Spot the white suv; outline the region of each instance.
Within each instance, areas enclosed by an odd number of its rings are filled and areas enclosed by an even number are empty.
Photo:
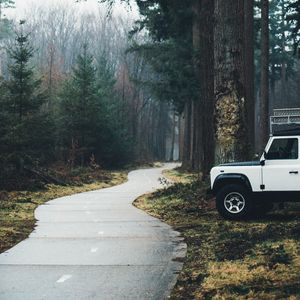
[[[263,214],[270,210],[275,202],[295,201],[300,200],[300,155],[299,150],[300,128],[295,127],[296,122],[292,118],[300,120],[300,115],[291,114],[290,110],[275,110],[275,116],[271,118],[271,128],[282,128],[282,125],[286,125],[284,130],[275,131],[271,136],[260,161],[235,163],[223,164],[213,168],[211,171],[211,188],[216,197],[216,206],[218,211],[224,218],[231,219],[238,219],[249,216],[253,213]],[[283,111],[283,116],[278,115]]]

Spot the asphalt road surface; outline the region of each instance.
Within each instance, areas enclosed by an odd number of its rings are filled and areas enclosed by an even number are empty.
[[[127,183],[114,187],[65,197],[53,200],[37,208],[35,214],[37,221],[36,227],[30,237],[6,252],[0,255],[0,300],[40,300],[115,299],[163,299],[167,298],[176,281],[177,275],[183,265],[176,259],[184,257],[186,253],[186,246],[176,232],[172,228],[132,206],[133,200],[144,193],[149,192],[161,187],[159,180],[162,170],[173,168],[175,164],[166,164],[163,168],[147,169],[130,172]]]

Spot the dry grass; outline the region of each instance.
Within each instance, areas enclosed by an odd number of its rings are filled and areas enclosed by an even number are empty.
[[[175,169],[171,170],[167,170],[163,171],[163,175],[173,182],[178,183],[183,183],[183,184],[192,182],[193,181],[197,180],[198,176],[196,173],[188,173],[180,172],[180,169]]]
[[[76,181],[73,181],[73,184],[67,186],[51,185],[46,185],[43,190],[35,191],[11,191],[13,192],[0,191],[0,253],[8,249],[28,236],[33,230],[35,222],[34,211],[38,205],[42,204],[52,199],[69,195],[108,187],[120,184],[127,180],[127,171],[118,172],[98,171],[100,172],[90,171],[84,170],[84,180],[80,176],[76,176]],[[84,183],[88,181],[91,183]]]
[[[177,230],[181,232],[188,246],[188,250],[184,266],[176,286],[170,299],[237,299],[241,300],[248,299],[264,300],[300,299],[300,204],[292,204],[284,211],[274,211],[264,218],[241,222],[225,221],[219,217],[214,208],[213,199],[207,199],[205,193],[207,186],[191,181],[188,175],[174,171],[165,175],[171,174],[171,179],[177,178],[175,185],[164,190],[150,195],[144,196],[137,200],[136,205],[152,215],[160,218],[171,225]]]

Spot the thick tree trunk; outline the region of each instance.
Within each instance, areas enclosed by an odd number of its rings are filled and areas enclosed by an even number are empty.
[[[202,120],[201,136],[203,149],[200,153],[201,156],[200,161],[201,170],[204,178],[209,174],[210,170],[214,163],[215,155],[214,116],[214,108],[215,104],[214,95],[214,1],[208,0],[202,0],[200,10],[200,41],[200,63],[199,61],[200,70],[199,74],[201,103],[199,114]]]
[[[213,60],[214,59],[213,46],[213,28],[214,24],[213,20],[214,4],[212,0],[194,0],[193,9],[194,14],[193,27],[193,38],[194,60],[195,72],[199,85],[199,94],[192,104],[192,118],[190,152],[191,168],[196,171],[200,171],[204,176],[208,174],[214,162],[214,131],[213,122],[214,100]]]
[[[244,160],[249,158],[249,143],[247,129],[247,112],[245,99],[246,95],[245,81],[244,62],[245,57],[244,34],[244,0],[215,0],[215,17],[216,21],[215,32],[215,90],[216,106],[217,140],[220,151],[219,156],[219,161],[230,160]]]
[[[260,134],[261,138],[260,148],[262,151],[264,147],[268,140],[269,134],[269,0],[262,0],[262,5],[261,28],[261,62],[261,83],[260,116],[261,116],[260,121],[260,130],[261,130]]]
[[[255,67],[254,66],[254,0],[244,0],[244,6],[245,10],[244,19],[244,28],[245,66],[244,64],[245,72],[245,96],[246,106],[247,128],[250,155],[253,156],[255,149],[255,107],[254,84],[255,73],[254,71]]]
[[[200,171],[201,167],[201,163],[203,154],[203,112],[202,110],[204,105],[201,98],[201,94],[199,94],[197,98],[193,100],[192,107],[192,121],[193,119],[192,128],[191,159],[191,166],[194,171]],[[194,61],[195,73],[199,82],[200,82],[201,71],[200,58],[202,53],[200,53],[201,41],[200,32],[201,4],[202,0],[194,0],[193,7],[193,39]]]

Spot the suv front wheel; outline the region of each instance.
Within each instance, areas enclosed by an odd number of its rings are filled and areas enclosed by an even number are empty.
[[[251,194],[248,189],[240,185],[236,184],[232,184],[223,187],[217,194],[216,199],[216,206],[218,211],[224,218],[233,220],[236,219],[242,219],[250,216],[253,210],[253,202],[251,198]]]

